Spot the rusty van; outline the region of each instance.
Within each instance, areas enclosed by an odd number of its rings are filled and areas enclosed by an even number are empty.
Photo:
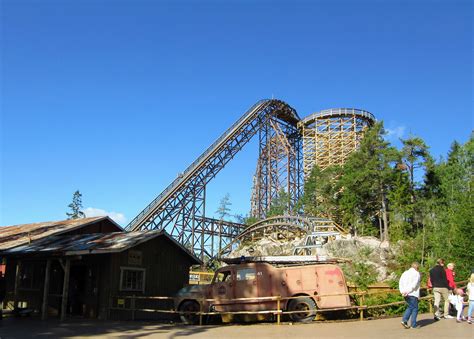
[[[269,298],[260,300],[251,298],[273,297],[281,296],[280,308],[284,311],[294,312],[288,314],[290,320],[296,322],[309,322],[313,320],[318,309],[342,309],[350,307],[350,300],[344,275],[340,267],[334,264],[319,264],[279,267],[273,265],[267,262],[251,262],[222,267],[216,271],[211,283],[207,285],[190,285],[180,290],[175,297],[175,308],[181,312],[181,320],[186,323],[196,323],[199,318],[194,312],[217,312],[268,311],[277,309],[277,301]],[[228,314],[220,314],[224,322],[232,319]],[[283,299],[289,297],[300,297],[287,300]]]

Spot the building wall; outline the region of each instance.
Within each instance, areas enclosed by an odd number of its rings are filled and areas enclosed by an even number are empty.
[[[80,301],[80,310],[88,317],[105,319],[108,315],[108,308],[112,297],[123,296],[171,296],[189,282],[189,268],[192,264],[191,258],[164,236],[160,236],[122,252],[118,253],[85,255],[79,260],[71,260],[71,267],[70,286],[74,283],[74,275],[78,278],[83,278],[82,285],[85,292],[75,294]],[[19,288],[18,301],[26,302],[25,306],[41,313],[46,262],[46,258],[33,259],[24,257],[21,259],[25,264],[30,261],[40,274],[32,289]],[[50,282],[49,309],[51,316],[60,314],[63,276],[63,271],[56,257],[52,262]],[[120,290],[121,267],[141,268],[145,269],[145,291],[124,291]],[[7,296],[4,304],[13,306],[15,278],[17,259],[9,258],[7,262],[6,278],[7,284]],[[70,287],[69,294],[74,295],[73,288]],[[137,259],[138,253],[141,258],[141,264]],[[163,303],[170,307],[172,302]],[[157,305],[147,305],[152,307]]]
[[[187,255],[168,239],[164,237],[158,237],[147,242],[137,246],[127,251],[111,255],[111,264],[106,275],[105,270],[102,282],[104,287],[101,293],[101,304],[100,317],[105,317],[106,309],[102,306],[110,304],[110,296],[172,296],[189,282],[189,267],[193,264],[189,256]],[[145,292],[133,292],[120,290],[121,267],[145,268]],[[157,301],[148,301],[138,300],[136,304],[136,308],[168,308],[172,307],[172,301],[161,302]],[[135,264],[129,260],[131,251],[142,253],[142,264]]]

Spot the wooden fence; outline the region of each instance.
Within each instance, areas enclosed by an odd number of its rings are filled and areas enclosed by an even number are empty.
[[[288,311],[281,309],[282,302],[293,299],[300,299],[305,296],[287,297],[282,297],[278,296],[228,299],[206,299],[208,298],[194,299],[200,304],[200,310],[195,312],[184,312],[174,309],[174,307],[167,308],[145,307],[136,307],[137,301],[147,300],[148,301],[164,301],[173,302],[174,298],[170,297],[156,296],[145,297],[145,296],[122,296],[110,298],[109,317],[111,311],[126,311],[130,313],[132,321],[136,319],[136,312],[147,312],[169,314],[195,314],[199,316],[199,325],[203,325],[203,317],[213,315],[228,315],[271,314],[276,315],[276,324],[281,324],[281,316],[294,313],[304,313],[301,310],[297,311]],[[315,309],[317,313],[341,310],[355,310],[359,312],[359,319],[364,321],[364,311],[377,308],[385,308],[398,305],[402,305],[406,301],[399,301],[376,305],[365,305],[365,298],[372,295],[393,293],[391,294],[400,293],[397,290],[380,291],[370,292],[365,291],[344,293],[345,294],[337,294],[317,295],[321,297],[348,295],[353,297],[357,297],[357,303],[349,307],[325,309]],[[276,309],[260,311],[214,311],[204,310],[202,305],[206,302],[230,303],[237,302],[257,302],[268,302],[272,301],[276,302]],[[434,296],[428,295],[419,299],[426,300],[431,302]]]
[[[281,308],[282,302],[293,299],[300,299],[306,296],[286,297],[277,296],[265,297],[242,298],[228,299],[209,299],[205,298],[195,299],[200,304],[200,310],[195,312],[184,312],[174,309],[173,303],[174,297],[152,296],[118,296],[110,298],[108,314],[110,319],[110,312],[114,310],[127,311],[131,313],[131,319],[135,320],[136,316],[136,312],[147,312],[169,314],[195,314],[199,316],[199,325],[203,325],[203,317],[211,315],[228,315],[271,314],[276,315],[276,324],[281,324],[281,316],[294,313],[302,313],[305,311],[286,311]],[[354,291],[346,293],[334,294],[318,295],[318,297],[325,297],[347,295],[351,296],[356,302],[351,307],[324,309],[317,309],[314,311],[318,313],[342,310],[354,310],[359,312],[359,319],[364,321],[364,311],[372,309],[381,309],[405,304],[405,301],[398,301],[375,305],[367,305],[365,302],[367,297],[377,295],[400,294],[397,289],[384,288],[383,290],[365,291]],[[258,301],[263,302],[276,301],[276,309],[261,311],[207,311],[203,309],[204,302],[214,302],[216,301],[220,303],[239,302],[253,302]],[[157,308],[136,307],[137,300],[158,301],[163,301],[167,302],[169,306],[161,309]],[[426,296],[420,298],[420,301],[429,301],[429,311],[433,313],[432,304],[433,296],[426,287],[420,289]],[[459,287],[465,287],[467,281],[456,282]]]

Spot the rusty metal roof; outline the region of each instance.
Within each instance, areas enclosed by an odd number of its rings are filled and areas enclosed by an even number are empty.
[[[195,263],[201,264],[201,261],[164,231],[153,231],[122,232],[106,233],[100,233],[73,235],[53,235],[34,242],[13,248],[4,251],[0,251],[0,255],[12,256],[19,255],[67,256],[97,254],[112,253],[120,252],[138,245],[159,236],[164,236],[172,242],[192,258]]]
[[[74,219],[58,221],[44,222],[0,227],[0,251],[26,244],[30,244],[30,243],[52,235],[58,235],[76,229],[78,229],[96,222],[107,219],[120,228],[116,223],[106,216],[102,216],[100,217],[94,217]]]

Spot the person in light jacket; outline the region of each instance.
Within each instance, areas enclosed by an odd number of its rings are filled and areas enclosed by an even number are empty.
[[[469,282],[466,289],[468,293],[469,304],[468,313],[468,323],[471,324],[472,324],[473,320],[474,306],[474,273],[472,273],[470,277]]]
[[[407,304],[407,308],[403,316],[401,324],[407,329],[409,329],[408,321],[411,317],[411,328],[420,328],[417,324],[418,305],[420,294],[420,286],[421,276],[419,272],[419,265],[417,262],[413,262],[410,269],[406,270],[402,275],[399,281],[399,288],[400,292],[404,297]]]

